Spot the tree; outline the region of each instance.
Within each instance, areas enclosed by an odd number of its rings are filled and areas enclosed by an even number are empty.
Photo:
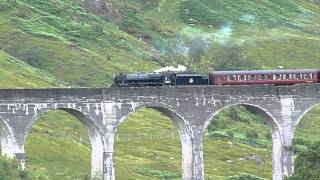
[[[223,45],[219,50],[215,56],[214,58],[214,62],[213,69],[216,70],[245,70],[260,69],[261,67],[253,61],[244,55],[244,54],[241,48],[237,45],[231,44],[227,44],[229,45]]]
[[[320,176],[320,170],[319,172],[320,166],[320,141],[314,143],[306,150],[299,153],[295,161],[295,171],[293,175],[290,177],[286,179],[290,180],[300,180],[304,179],[313,180],[318,180]]]

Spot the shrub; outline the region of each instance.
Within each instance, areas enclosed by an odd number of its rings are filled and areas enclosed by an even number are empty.
[[[246,136],[248,139],[249,144],[255,144],[259,136],[259,133],[257,131],[253,130],[250,130],[246,132]]]
[[[320,142],[316,142],[309,146],[307,150],[300,152],[297,157],[295,163],[295,169],[294,173],[290,178],[289,176],[288,180],[300,180],[302,179],[315,180],[319,179],[320,175],[320,170],[319,172],[320,166]]]
[[[254,175],[243,173],[242,174],[228,177],[227,176],[226,180],[265,180],[265,179]]]
[[[218,70],[246,70],[257,69],[261,69],[261,66],[257,64],[253,61],[249,59],[244,55],[242,50],[240,46],[234,45],[223,45],[214,58],[215,60],[213,67],[213,69]]]
[[[21,170],[21,169],[18,165],[15,159],[11,159],[11,160],[4,157],[0,157],[0,179],[3,180],[15,179],[16,180],[32,180],[36,179],[35,176],[31,173],[25,170]]]

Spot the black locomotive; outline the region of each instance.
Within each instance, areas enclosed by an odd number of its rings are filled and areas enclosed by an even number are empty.
[[[208,85],[209,81],[208,82],[208,78],[204,77],[200,74],[195,72],[185,72],[181,73],[173,72],[165,72],[161,73],[143,73],[123,74],[121,73],[117,75],[115,75],[114,80],[113,87],[134,87],[155,86],[169,86],[190,85]]]

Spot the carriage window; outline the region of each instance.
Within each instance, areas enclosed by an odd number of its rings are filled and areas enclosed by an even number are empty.
[[[281,75],[280,74],[276,74],[275,76],[275,80],[281,80]]]
[[[307,79],[307,74],[303,74],[303,78],[304,80]]]
[[[291,79],[290,76],[290,74],[286,74],[286,78],[287,80]]]
[[[301,74],[296,74],[296,78],[297,80],[302,79],[301,76]]]
[[[240,80],[245,81],[246,80],[246,76],[245,75],[241,75],[240,78]]]
[[[233,81],[236,80],[236,75],[233,75],[229,78]]]
[[[297,77],[297,75],[296,74],[292,74],[292,79],[294,79],[294,81]]]
[[[282,77],[283,80],[286,80],[290,79],[289,74],[283,74]]]
[[[256,75],[251,75],[251,80],[256,80]]]
[[[261,79],[263,80],[267,80],[267,75],[261,75]]]
[[[265,75],[258,75],[258,79],[261,80],[266,80],[267,78],[267,76]]]

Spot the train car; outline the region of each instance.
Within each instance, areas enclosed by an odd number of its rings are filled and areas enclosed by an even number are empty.
[[[286,85],[292,85],[302,83],[320,83],[320,72],[315,69],[302,69],[300,70],[259,70],[237,71],[213,71],[209,76],[209,80],[211,85],[244,85],[263,84]]]

